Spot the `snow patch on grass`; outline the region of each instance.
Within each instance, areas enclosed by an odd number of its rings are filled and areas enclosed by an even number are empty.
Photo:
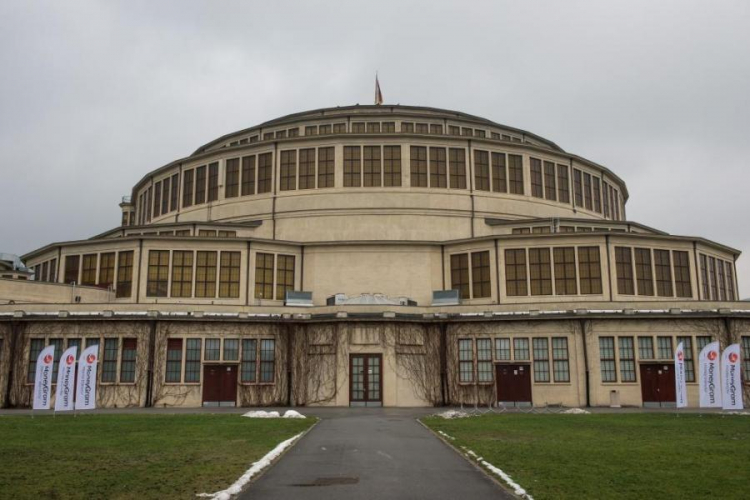
[[[283,416],[283,418],[303,419],[307,418],[305,416],[294,410],[287,410]]]
[[[444,432],[439,430],[438,433],[444,437],[451,440],[455,440],[455,438],[449,435]]]
[[[723,413],[726,415],[733,415],[750,416],[750,412],[744,411],[731,411],[733,412],[729,412]]]
[[[255,411],[250,411],[242,415],[243,417],[252,418],[282,418],[301,419],[305,419],[306,417],[298,412],[294,410],[287,410],[282,417],[278,411],[273,411],[253,410]]]
[[[502,479],[507,485],[511,487],[515,494],[524,499],[533,500],[533,497],[507,474],[499,468],[488,462],[471,450],[470,450],[465,447],[461,447],[466,451],[466,455],[473,459],[485,468]],[[446,434],[451,439],[455,439],[451,437]]]
[[[225,490],[213,493],[200,493],[195,496],[206,498],[213,500],[229,500],[232,496],[240,493],[245,485],[249,483],[251,479],[264,469],[271,465],[272,462],[282,454],[284,450],[293,444],[304,433],[301,433],[281,443],[259,460],[252,465],[238,480]],[[275,414],[278,418],[278,412],[270,412]]]
[[[448,410],[443,412],[435,414],[435,416],[445,419],[467,418],[468,417],[477,416],[468,412],[457,410]]]
[[[581,408],[573,408],[560,412],[563,414],[590,414],[591,412]]]

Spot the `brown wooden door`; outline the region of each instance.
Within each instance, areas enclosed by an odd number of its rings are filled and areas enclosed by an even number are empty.
[[[207,406],[234,406],[236,403],[237,387],[237,365],[204,365],[203,395],[202,400],[203,404]]]
[[[350,355],[350,406],[382,406],[382,355],[378,354],[359,354],[355,355]]]
[[[642,395],[642,399],[644,403],[660,403],[658,388],[659,381],[658,374],[658,365],[652,364],[640,364],[640,375]]]
[[[665,364],[660,364],[659,383],[660,403],[676,403],[675,371],[673,363],[669,363]]]
[[[655,404],[662,405],[666,403],[674,403],[676,400],[674,367],[673,363],[648,363],[640,365],[642,397],[644,405],[651,404]]]
[[[496,367],[496,377],[497,397],[499,402],[516,404],[521,403],[532,403],[531,382],[531,372],[530,365],[526,364],[498,364]]]

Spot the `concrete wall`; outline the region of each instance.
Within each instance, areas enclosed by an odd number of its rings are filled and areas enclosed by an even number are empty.
[[[61,284],[22,280],[0,279],[0,304],[48,303],[55,304],[84,303],[104,303],[113,302],[115,298],[112,291],[94,287],[72,286]]]

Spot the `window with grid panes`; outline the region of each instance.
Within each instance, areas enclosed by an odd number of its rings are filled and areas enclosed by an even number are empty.
[[[274,132],[265,132],[263,135],[263,140],[273,140],[275,136]],[[305,134],[308,135],[316,135],[314,134]]]
[[[743,370],[743,377],[746,384],[750,379],[750,336],[742,336],[741,339],[742,364]]]
[[[114,284],[115,261],[116,255],[114,251],[100,254],[99,275],[98,285],[103,288],[108,288]]]
[[[161,198],[162,186],[161,182],[154,183],[154,194],[153,213],[153,217],[155,218],[161,215]]]
[[[147,280],[147,297],[166,297],[168,293],[169,265],[169,250],[149,250],[149,260]]]
[[[460,135],[460,127],[456,126],[449,126],[448,128],[449,130],[449,134],[457,136]]]
[[[167,342],[167,357],[165,375],[165,382],[170,383],[179,383],[182,379],[182,339],[176,339],[170,338]]]
[[[603,213],[605,218],[609,218],[610,216],[610,211],[608,190],[608,185],[607,183],[603,181]]]
[[[186,339],[185,383],[193,383],[200,382],[201,372],[202,339],[195,338]]]
[[[171,187],[170,188],[171,179],[169,176],[162,181],[163,191],[161,211],[162,214],[167,214],[169,210],[169,198]]]
[[[262,253],[256,253],[255,282],[255,298],[262,299],[273,299],[274,268],[274,254]]]
[[[443,125],[437,124],[430,124],[430,134],[435,134],[442,135],[443,133]]]
[[[674,355],[673,348],[672,337],[666,336],[657,336],[658,356],[659,359],[672,359]]]
[[[243,196],[255,194],[256,161],[256,157],[253,154],[252,156],[246,156],[242,158],[241,187],[241,195]]]
[[[297,170],[296,159],[296,150],[289,150],[280,152],[280,191],[296,190],[296,175]]]
[[[530,248],[528,251],[529,271],[531,295],[552,295],[552,290],[550,248]]]
[[[573,169],[574,189],[574,201],[576,207],[583,207],[584,204],[583,199],[583,193],[582,172],[577,169]]]
[[[474,381],[474,362],[473,341],[470,339],[459,339],[459,381],[462,383],[470,383]]]
[[[617,382],[617,376],[615,354],[614,337],[599,337],[600,357],[600,361],[602,382]]]
[[[206,186],[207,179],[206,172],[207,166],[201,166],[196,169],[196,181],[195,200],[195,204],[197,205],[205,203],[206,199]]]
[[[361,150],[360,146],[344,146],[344,187],[361,187],[361,173],[362,169],[361,160]]]
[[[315,167],[315,154],[316,152],[314,148],[308,148],[299,150],[299,189],[314,189],[316,176]]]
[[[193,260],[193,251],[180,251],[174,250],[172,257],[172,270],[171,293],[171,297],[192,297]]]
[[[726,275],[727,285],[727,300],[732,301],[736,300],[735,292],[735,288],[733,267],[730,262],[725,262]],[[689,266],[684,274],[689,282]],[[675,254],[681,253],[683,252],[675,252]],[[690,288],[689,283],[688,284],[688,288]],[[679,292],[679,286],[678,288],[678,294]]]
[[[224,339],[223,344],[223,361],[239,361],[239,339]]]
[[[221,339],[214,339],[205,339],[205,349],[204,356],[206,361],[219,361],[221,354]]]
[[[401,146],[383,146],[383,185],[387,187],[401,186]]]
[[[461,135],[463,136],[467,136],[469,137],[473,135],[473,128],[463,127],[461,129]]]
[[[557,166],[557,181],[558,201],[562,203],[570,203],[569,182],[569,173],[568,166],[559,164]]]
[[[716,275],[716,259],[712,257],[708,257],[708,262],[709,282],[710,286],[711,300],[718,300],[719,296]]]
[[[367,133],[380,133],[380,123],[378,122],[368,122],[367,125]]]
[[[475,190],[490,191],[489,155],[487,151],[478,150],[474,152],[475,172]]]
[[[639,352],[639,358],[642,360],[650,360],[655,359],[654,352],[653,338],[649,336],[650,337],[638,336]]]
[[[545,195],[545,199],[555,201],[557,201],[556,186],[556,179],[555,164],[551,162],[545,161],[544,164],[544,177]]]
[[[575,251],[574,247],[559,247],[554,249],[555,289],[556,295],[573,295],[577,294],[577,279],[576,272]]]
[[[534,358],[533,362],[534,372],[534,382],[550,382],[549,351],[547,338],[533,338],[533,352]]]
[[[63,339],[59,338],[53,338],[49,340],[49,345],[54,345],[55,347],[53,360],[52,375],[52,382],[54,385],[57,381],[59,362],[62,356]]]
[[[272,153],[266,153],[258,155],[257,192],[259,194],[272,192],[273,182],[273,170]]]
[[[501,361],[511,361],[511,355],[510,338],[495,338],[495,356],[496,360]]]
[[[689,255],[688,252],[682,251],[673,251],[673,265],[676,297],[692,297],[692,285],[690,275]]]
[[[305,129],[305,136],[313,136],[318,134],[318,127],[315,125],[311,126],[306,126]]]
[[[471,253],[472,269],[472,298],[485,298],[491,296],[490,259],[490,251],[484,251],[482,252],[475,252]]]
[[[621,382],[636,382],[634,342],[633,337],[619,337],[620,376],[621,378]]]
[[[239,196],[239,181],[240,177],[239,162],[240,162],[239,158],[226,159],[225,182],[225,198],[231,198]]]
[[[326,135],[331,134],[332,130],[332,125],[330,124],[326,124],[324,125],[320,125],[319,128],[319,134],[322,135]]]
[[[529,341],[528,338],[513,338],[513,346],[514,360],[519,361],[526,361],[530,359]]]
[[[583,176],[584,200],[584,205],[587,210],[592,210],[593,207],[592,202],[592,188],[591,175],[587,173],[584,173]]]
[[[497,153],[493,152],[491,155],[491,162],[492,191],[506,193],[508,189],[507,184],[506,161],[506,157],[504,153]]]
[[[413,187],[428,187],[427,161],[427,147],[411,146],[410,151],[410,185]]]
[[[216,297],[216,281],[217,251],[198,251],[196,259],[195,297],[202,298],[212,298]]]
[[[527,227],[522,227],[524,228],[513,228],[512,230],[512,234],[531,234],[531,229]]]
[[[276,139],[283,139],[287,137],[287,131],[285,130],[278,130],[280,131],[276,131],[275,134]]]
[[[615,247],[616,267],[618,294],[625,295],[635,295],[632,262],[632,250],[628,247]]]
[[[363,122],[355,122],[351,124],[351,129],[352,133],[365,133],[365,123]]]
[[[346,123],[337,123],[333,125],[333,127],[334,133],[339,134],[346,133]]]
[[[404,133],[413,133],[414,131],[414,123],[412,122],[402,122],[401,125],[401,132]]]
[[[685,378],[687,382],[695,382],[695,376],[694,361],[692,342],[692,337],[686,336],[676,338],[678,346],[681,341],[683,344],[684,359],[685,371]]]
[[[698,356],[705,346],[709,344],[712,340],[711,336],[696,336],[696,356],[697,354]]]
[[[601,204],[601,188],[600,179],[596,177],[593,177],[593,200],[594,210],[599,213],[603,212],[602,211]]]
[[[87,254],[83,256],[83,263],[81,277],[81,285],[85,285],[92,286],[96,284],[97,254]]]
[[[381,150],[380,146],[364,146],[363,179],[363,183],[365,187],[380,187],[381,185],[382,174],[381,159]]]
[[[170,211],[174,211],[178,209],[179,184],[179,172],[172,175],[171,187],[170,204]]]
[[[194,173],[195,171],[191,169],[184,172],[183,177],[183,197],[182,202],[183,208],[191,207],[193,203]]]
[[[464,253],[460,254],[455,254],[451,255],[451,289],[458,290],[461,299],[470,299],[470,282],[469,273],[468,254]]]
[[[524,188],[523,167],[522,156],[509,154],[508,157],[508,168],[509,190],[510,194],[517,194],[524,195]]]
[[[652,270],[651,249],[635,248],[635,260],[637,287],[638,295],[653,296],[654,294],[653,275]]]
[[[69,284],[74,282],[79,283],[79,275],[80,263],[81,255],[73,255],[71,256],[66,256],[65,260],[65,264],[64,283]]]
[[[395,122],[383,122],[381,126],[383,134],[384,133],[394,133],[395,131]]]
[[[534,158],[530,158],[530,167],[531,189],[531,193],[533,197],[542,198],[544,197],[543,181],[542,168],[542,164],[541,160]]]
[[[601,265],[599,247],[578,247],[580,285],[580,294],[602,294]]]
[[[135,374],[137,350],[137,339],[133,338],[124,338],[122,344],[122,352],[120,370],[120,383],[133,383],[135,380]]]
[[[260,383],[274,383],[275,365],[275,339],[261,339],[260,356]]]
[[[276,292],[276,300],[285,300],[285,292],[294,290],[295,257],[288,255],[277,255],[277,269]]]
[[[430,147],[429,169],[430,177],[430,188],[447,188],[447,174],[446,151],[444,148]]]
[[[486,136],[486,131],[484,130],[475,129],[474,133],[475,137],[481,138],[485,138]]]
[[[257,339],[243,339],[242,344],[241,382],[246,383],[253,383],[256,381],[257,371]]]
[[[238,298],[240,294],[240,268],[241,252],[225,252],[221,252],[220,261],[219,286],[219,298]]]
[[[725,277],[723,261],[717,259],[718,282],[719,294],[719,300],[722,301],[726,300],[726,281]]]
[[[526,266],[526,253],[524,249],[514,249],[516,250],[506,249],[505,254],[506,294],[509,296],[524,296],[528,295]]]
[[[669,250],[662,250],[654,249],[654,257],[656,284],[657,295],[660,296],[672,297],[673,295],[670,252]]]
[[[45,343],[44,339],[31,339],[30,343],[28,364],[27,379],[27,383],[33,383],[35,379],[37,360],[41,352],[45,348]]]
[[[491,339],[476,339],[477,353],[477,382],[491,382],[493,378],[492,349],[492,343]]]
[[[533,228],[532,229],[532,234],[547,234],[551,233],[551,228],[548,226],[538,226]]]
[[[421,134],[427,134],[428,132],[428,124],[426,123],[417,123],[416,126],[416,133]]]
[[[334,187],[334,174],[335,170],[334,157],[334,147],[323,147],[318,149],[318,188]]]
[[[553,374],[555,382],[570,382],[568,343],[568,339],[564,337],[552,337]]]

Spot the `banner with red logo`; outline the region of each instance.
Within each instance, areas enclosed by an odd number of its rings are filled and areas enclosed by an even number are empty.
[[[722,401],[720,367],[720,346],[718,340],[705,346],[701,351],[699,355],[699,381],[700,407],[705,408],[722,408]]]
[[[744,408],[743,399],[743,393],[741,381],[741,355],[740,344],[732,344],[725,349],[722,355],[722,382],[723,404],[722,408],[725,410],[741,410]]]
[[[70,411],[74,409],[74,402],[75,386],[74,388],[77,347],[78,346],[71,346],[63,354],[60,360],[58,372],[56,397],[54,411]]]
[[[96,389],[97,375],[98,355],[99,345],[91,345],[82,352],[79,363],[78,378],[76,394],[75,409],[80,410],[95,409],[96,405]]]
[[[676,396],[676,408],[682,408],[687,407],[687,400],[686,383],[685,368],[683,343],[681,341],[677,347],[674,358],[675,362],[675,374]]]
[[[39,409],[50,410],[51,394],[51,388],[55,346],[51,345],[42,350],[37,359],[34,386],[33,404],[32,408],[35,410]]]

